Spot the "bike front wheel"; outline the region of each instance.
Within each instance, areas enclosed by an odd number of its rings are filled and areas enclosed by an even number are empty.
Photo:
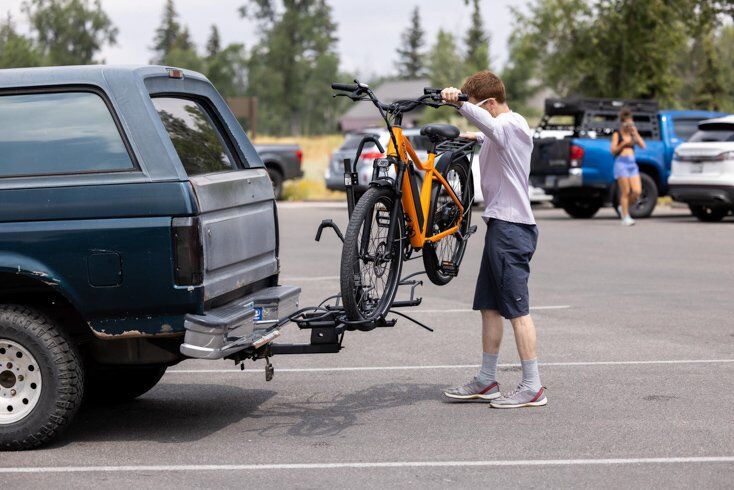
[[[359,200],[353,211],[345,236],[341,260],[340,277],[341,295],[348,321],[366,321],[377,320],[385,315],[391,306],[398,288],[402,264],[403,222],[399,207],[395,214],[398,218],[394,226],[392,243],[388,243],[394,208],[401,205],[392,189],[372,187]]]

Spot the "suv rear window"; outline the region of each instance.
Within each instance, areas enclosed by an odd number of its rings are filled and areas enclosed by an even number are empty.
[[[157,97],[152,99],[161,120],[168,133],[188,176],[219,172],[235,170],[234,160],[223,138],[206,109],[196,101],[174,97]]]
[[[734,141],[734,125],[729,127],[718,125],[720,126],[714,129],[702,129],[695,132],[689,140],[691,142],[730,142]]]
[[[132,170],[134,165],[115,122],[105,102],[99,95],[89,92],[59,92],[0,96],[0,177],[51,175]]]
[[[369,135],[374,136],[380,139],[380,135],[375,133],[352,133],[346,135],[345,140],[339,149],[340,150],[356,150],[364,136]],[[374,147],[374,143],[368,143],[363,147],[368,148]]]

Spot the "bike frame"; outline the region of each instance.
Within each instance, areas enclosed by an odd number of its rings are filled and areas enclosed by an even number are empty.
[[[400,191],[400,196],[403,209],[411,225],[412,233],[409,233],[410,244],[415,249],[421,249],[427,242],[432,243],[458,232],[461,226],[465,209],[451,187],[435,166],[436,155],[435,150],[430,151],[426,160],[422,162],[408,140],[404,137],[402,127],[393,124],[390,129],[392,135],[387,150],[387,156],[396,158],[396,185]],[[430,210],[434,181],[438,183],[447,190],[450,197],[459,209],[459,216],[455,225],[448,229],[436,234],[429,234],[428,225],[428,215]],[[418,188],[418,176],[415,168],[425,172],[422,184]]]

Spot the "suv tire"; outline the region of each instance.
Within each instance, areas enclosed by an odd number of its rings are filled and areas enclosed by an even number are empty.
[[[45,315],[25,307],[14,305],[0,305],[0,397],[0,450],[23,450],[37,447],[53,439],[71,422],[81,403],[84,390],[84,375],[78,351],[68,335]]]
[[[274,195],[276,200],[281,200],[283,191],[283,183],[284,179],[282,173],[277,169],[268,165],[267,169],[270,179],[272,183]]]
[[[701,205],[695,205],[689,204],[689,208],[693,216],[694,216],[699,220],[703,222],[717,222],[723,220],[725,216],[729,213],[729,209],[725,207],[713,207]]]
[[[564,198],[559,201],[560,205],[569,216],[579,219],[588,219],[594,216],[602,206],[602,202],[598,199],[578,198]]]
[[[636,203],[630,205],[629,212],[631,217],[635,219],[646,218],[651,216],[656,206],[659,195],[659,191],[656,181],[649,175],[641,171],[640,175],[642,187],[642,194]]]

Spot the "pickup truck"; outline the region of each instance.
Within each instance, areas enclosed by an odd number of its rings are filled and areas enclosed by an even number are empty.
[[[297,310],[300,288],[279,284],[277,209],[269,176],[262,160],[222,98],[205,77],[192,71],[156,66],[85,66],[1,70],[0,79],[0,450],[33,448],[53,438],[72,421],[83,397],[107,401],[131,400],[152,388],[169,367],[187,358],[242,360],[255,357],[277,336],[279,323]]]
[[[267,170],[271,180],[276,200],[282,199],[283,187],[284,180],[297,179],[303,177],[302,164],[303,153],[301,149],[298,145],[277,144],[259,144],[254,146],[264,164]]]
[[[546,99],[545,113],[537,129],[531,161],[531,184],[552,195],[554,204],[575,218],[592,218],[604,204],[617,204],[617,186],[613,173],[614,159],[610,150],[610,136],[618,127],[618,112],[625,105],[632,109],[636,126],[647,144],[647,149],[635,148],[636,159],[641,171],[642,193],[639,201],[630,207],[630,213],[635,219],[651,216],[659,197],[667,194],[672,157],[677,146],[695,132],[699,121],[723,115],[719,112],[679,110],[659,110],[655,101],[581,98]]]

